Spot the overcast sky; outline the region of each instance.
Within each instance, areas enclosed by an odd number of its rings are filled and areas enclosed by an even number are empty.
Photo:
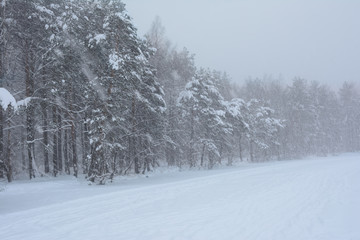
[[[165,28],[167,37],[179,48],[186,47],[192,52],[196,54],[196,65],[227,72],[231,77],[233,81],[241,82],[250,76],[261,78],[265,75],[270,75],[276,78],[281,75],[284,80],[300,77],[310,80],[315,80],[337,87],[344,81],[352,81],[360,84],[360,0],[178,0],[124,0],[135,25],[141,35],[147,32],[156,16],[160,17]]]

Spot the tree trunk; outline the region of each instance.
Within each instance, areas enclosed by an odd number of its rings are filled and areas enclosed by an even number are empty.
[[[88,172],[88,174],[87,172],[90,181],[94,182],[95,178],[94,178],[97,173],[98,165],[97,156],[96,151],[95,151],[98,145],[97,141],[96,143],[92,144],[91,145],[91,153],[90,155],[91,157]]]
[[[222,142],[220,143],[219,158],[219,163],[221,166],[222,162],[223,150],[224,147]]]
[[[240,133],[239,138],[239,155],[241,162],[243,161],[242,152],[242,145],[241,140],[242,142],[242,137]]]
[[[4,117],[2,105],[0,105],[0,178],[2,178],[4,177],[5,167],[5,163],[3,162],[4,156],[4,135],[3,131],[4,127]]]
[[[86,173],[86,157],[85,140],[85,130],[84,123],[85,119],[84,118],[82,122],[80,122],[80,134],[81,150],[81,157],[82,167],[83,173]]]
[[[254,160],[253,144],[253,139],[252,141],[251,139],[249,144],[250,146],[249,145],[250,151],[250,161],[253,162]]]
[[[195,110],[191,109],[190,130],[190,137],[189,146],[188,159],[190,166],[190,167],[194,167],[195,165],[193,150],[194,138],[195,133],[194,132],[194,111]]]
[[[68,145],[69,147],[68,142],[69,142],[68,133],[68,129],[64,129],[64,156],[65,170],[66,174],[70,175],[70,169],[69,154]]]
[[[73,165],[74,175],[76,178],[78,175],[78,166],[77,147],[77,141],[76,130],[75,119],[73,111],[73,105],[75,101],[75,97],[74,88],[73,90],[74,85],[72,83],[70,88],[71,90],[70,95],[71,99],[70,108],[71,128],[71,135],[72,153],[72,161]]]
[[[209,160],[209,164],[208,168],[211,169],[214,167],[215,163],[215,159],[214,152],[213,154],[210,150],[208,156]]]
[[[53,174],[56,178],[58,171],[58,149],[57,151],[58,144],[57,139],[58,141],[57,133],[57,129],[56,131],[57,125],[57,113],[56,106],[53,106],[52,109],[53,127],[54,127],[53,138]]]
[[[26,120],[27,138],[27,142],[28,164],[28,168],[30,180],[31,179],[35,177],[34,169],[33,168],[34,154],[33,156],[34,150],[34,107],[32,101],[30,100],[26,109]],[[30,53],[28,41],[26,39],[25,46],[25,77],[26,97],[28,98],[32,97],[34,93],[34,81],[32,77],[32,68],[30,65]]]
[[[87,121],[89,117],[89,115],[87,111],[85,111],[85,118],[83,124],[83,154],[82,158],[83,164],[83,173],[85,174],[87,173],[89,169],[88,162],[89,161],[88,156],[90,152],[90,148],[89,131],[89,127]]]
[[[202,167],[204,162],[205,148],[205,144],[203,144],[201,155],[201,159],[200,166]]]
[[[96,124],[94,127],[94,131],[96,130],[95,136],[99,136],[99,138],[95,140],[97,141],[92,141],[91,146],[91,151],[90,156],[91,154],[90,164],[88,174],[89,180],[94,182],[96,178],[96,177],[100,177],[103,175],[105,168],[105,163],[106,161],[104,157],[104,148],[103,150],[104,138],[103,127],[105,123],[102,119],[100,122],[96,122]]]
[[[60,109],[58,109],[57,114],[57,119],[58,117],[57,123],[57,127],[58,141],[57,139],[58,147],[57,146],[58,153],[58,171],[61,172],[63,171],[63,167],[62,150],[62,114],[61,116],[62,112]]]
[[[4,135],[3,131],[4,127],[4,116],[2,105],[0,105],[0,178],[4,178],[4,174],[3,171],[5,170],[5,166],[4,162],[2,162],[4,155]],[[0,39],[0,87],[3,87],[3,78],[4,74],[3,63],[4,48],[4,39]],[[0,15],[3,20],[4,18],[3,6],[0,3]],[[2,27],[0,30],[0,37],[2,37],[4,33],[3,34],[4,29]]]
[[[174,141],[173,134],[175,130],[173,121],[174,123],[173,117],[174,119],[173,113],[172,104],[170,99],[170,104],[167,122],[167,135],[172,139],[170,140]],[[166,154],[167,162],[169,166],[174,166],[175,164],[175,157],[174,148],[174,144],[172,143],[167,142],[166,145]]]
[[[46,89],[47,81],[45,68],[43,65],[42,78],[42,87],[41,94],[42,100],[40,104],[42,114],[43,132],[43,138],[42,143],[43,143],[44,163],[44,171],[47,175],[50,171],[49,160],[49,147],[48,126],[48,113],[47,94]]]
[[[132,111],[131,109],[132,115],[132,129],[131,144],[130,149],[132,157],[134,164],[134,170],[136,174],[139,174],[140,172],[139,159],[136,152],[136,119],[135,115],[136,111],[135,107],[136,107],[135,99],[135,95],[134,94],[132,101]]]
[[[73,158],[72,160],[73,164],[74,176],[77,177],[78,175],[78,161],[77,156],[76,139],[76,131],[74,119],[72,119],[71,132],[72,151]]]
[[[11,182],[13,177],[11,162],[11,122],[10,117],[12,109],[10,106],[9,106],[7,110],[8,123],[7,138],[7,147],[5,164],[6,168],[6,174],[8,182]]]
[[[113,156],[112,167],[112,171],[113,173],[117,173],[117,169],[116,167],[117,163],[116,165],[117,159],[117,151],[115,151]]]
[[[50,172],[49,161],[49,148],[48,129],[48,118],[47,109],[47,105],[44,97],[44,99],[41,104],[42,113],[43,121],[43,138],[44,156],[44,167],[45,173],[49,173]]]
[[[33,160],[34,162],[33,153],[34,140],[33,131],[33,107],[28,105],[26,113],[27,117],[27,144],[28,162],[28,166],[30,180],[31,179],[35,177],[35,175],[33,167]]]
[[[25,131],[21,131],[21,153],[22,165],[22,169],[25,173],[26,167],[26,153],[25,155],[26,144]]]

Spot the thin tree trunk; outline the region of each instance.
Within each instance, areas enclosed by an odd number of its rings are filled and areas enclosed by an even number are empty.
[[[47,102],[46,83],[47,85],[46,72],[44,67],[43,65],[42,78],[42,86],[43,84],[42,97],[43,99],[40,104],[41,109],[42,113],[43,127],[43,139],[44,161],[44,170],[46,174],[50,172],[49,159],[49,146],[48,127],[48,114],[47,109],[48,107]]]
[[[44,102],[46,101],[42,101],[41,105],[43,121],[43,138],[44,156],[44,167],[45,173],[49,173],[50,172],[49,161],[49,148],[48,129],[48,119],[47,108],[47,104]]]
[[[200,166],[202,167],[204,162],[205,148],[205,144],[203,144],[201,155],[201,159]]]
[[[146,174],[145,173],[150,171],[151,158],[150,155],[151,153],[149,141],[145,138],[140,145],[142,146],[143,151],[142,158],[144,163],[143,165],[143,169],[142,174]]]
[[[28,106],[27,109],[27,133],[27,144],[28,162],[28,166],[30,180],[31,179],[35,177],[35,175],[33,167],[33,160],[34,162],[33,155],[33,147],[34,143],[33,128],[33,108],[32,106]]]
[[[113,173],[117,173],[117,168],[116,167],[117,163],[116,165],[117,159],[117,151],[115,151],[113,158],[112,167],[112,171]]]
[[[64,156],[65,170],[66,174],[70,175],[70,164],[69,159],[68,142],[69,142],[68,135],[68,129],[64,129],[64,145],[63,143],[64,149]]]
[[[4,110],[2,107],[2,105],[0,105],[0,178],[3,178],[4,176],[3,172],[5,169],[5,165],[2,161],[4,154],[4,135],[3,131],[4,127]],[[4,42],[5,39],[0,39],[0,87],[3,87],[3,79],[4,73],[3,64],[4,46],[5,43]],[[0,6],[0,15],[3,20],[4,18],[3,14],[5,15],[3,11],[4,6]],[[0,29],[0,38],[1,36],[2,38],[4,29]]]
[[[133,163],[132,150],[132,137],[129,133],[128,139],[127,137],[128,143],[128,149],[127,153],[128,157],[126,161],[126,164],[124,174],[127,174],[127,171],[131,168]]]
[[[95,151],[98,145],[98,143],[93,143],[95,144],[91,144],[91,157],[88,172],[88,176],[90,181],[94,182],[95,178],[95,176],[97,173],[98,166],[97,155],[96,151]]]
[[[188,160],[190,164],[190,167],[194,167],[195,165],[193,150],[194,138],[195,133],[194,132],[194,111],[195,110],[191,109],[191,113],[190,128],[190,137],[189,146],[189,150],[188,155],[189,153]]]
[[[250,161],[253,162],[254,160],[253,144],[253,139],[252,141],[251,139],[249,144],[250,144],[249,148],[250,146]]]
[[[85,158],[86,154],[85,141],[85,135],[84,131],[85,132],[84,124],[82,121],[80,124],[80,133],[81,149],[81,157],[82,167],[83,173],[86,173],[86,171],[84,171],[86,168],[85,164],[86,162],[86,156]]]
[[[89,158],[88,160],[89,151],[90,147],[89,149],[90,144],[89,143],[88,126],[86,121],[88,120],[86,119],[85,118],[83,125],[83,132],[84,144],[82,160],[83,169],[83,173],[85,174],[88,172],[89,164],[88,165]]]
[[[85,175],[88,171],[89,166],[88,161],[89,161],[88,156],[90,152],[90,148],[89,133],[89,128],[87,123],[88,117],[89,119],[88,113],[89,112],[85,111],[85,118],[83,124],[83,136],[84,146],[82,159],[83,163],[83,172]]]
[[[76,132],[74,119],[72,119],[71,133],[72,141],[72,146],[73,164],[74,176],[77,177],[78,175],[78,161],[77,156],[76,139]]]
[[[11,111],[11,107],[8,107],[7,112],[8,121],[7,140],[7,148],[5,164],[6,166],[6,173],[8,182],[11,182],[13,177],[11,161],[11,122],[10,117]]]
[[[241,162],[243,161],[242,150],[242,145],[241,140],[242,142],[242,137],[240,133],[239,138],[239,155]]]
[[[58,146],[57,148],[58,152],[58,171],[61,172],[63,171],[63,166],[62,149],[62,114],[61,116],[62,112],[59,108],[57,113],[58,121],[57,119],[57,124],[58,142],[57,140]]]
[[[30,101],[26,109],[26,119],[27,137],[27,141],[28,163],[28,168],[30,180],[31,179],[35,177],[33,166],[34,157],[33,155],[34,143],[34,107],[32,103],[32,101]],[[34,92],[34,81],[31,75],[32,75],[32,69],[30,65],[30,54],[28,41],[26,39],[25,46],[25,81],[26,93],[26,97],[32,97]]]
[[[221,166],[222,162],[223,149],[224,147],[222,141],[220,144],[219,159],[219,163]]]
[[[26,156],[25,152],[26,146],[26,140],[24,131],[21,131],[21,150],[22,166],[22,170],[25,171],[26,169]]]
[[[209,152],[208,156],[209,160],[209,164],[208,168],[211,169],[212,169],[215,164],[214,153],[210,152]]]
[[[2,105],[0,105],[0,178],[2,178],[4,177],[5,167],[5,163],[1,160],[4,159],[4,135],[3,131],[4,127],[4,117]]]
[[[4,178],[5,164],[5,163],[1,161],[4,159],[4,135],[3,131],[4,127],[4,110],[0,104],[0,178]],[[3,77],[5,73],[4,72],[3,63],[3,59],[5,52],[4,50],[5,38],[1,38],[3,39],[0,39],[0,87],[3,87]],[[0,18],[4,20],[5,12],[5,6],[2,6],[2,4],[0,4]],[[0,27],[0,37],[4,37],[4,32],[3,34],[4,29]]]
[[[167,127],[167,135],[174,141],[173,135],[174,129],[174,124],[173,117],[174,119],[173,113],[172,104],[170,99],[170,104],[167,122],[168,122]],[[175,161],[174,144],[172,143],[166,143],[166,154],[167,162],[169,166],[173,166],[175,165]]]
[[[131,144],[130,148],[131,150],[131,154],[133,159],[134,165],[134,169],[136,174],[139,174],[140,172],[139,160],[136,151],[136,120],[135,116],[136,108],[135,110],[136,105],[135,100],[135,96],[134,94],[132,101],[132,129]]]
[[[70,90],[71,89],[70,95],[71,97],[70,109],[71,125],[71,134],[72,152],[72,161],[73,165],[74,175],[76,178],[78,175],[78,166],[77,147],[77,141],[76,130],[75,119],[73,111],[73,104],[75,101],[75,96],[73,87],[74,87],[72,83]]]
[[[58,171],[58,149],[57,151],[58,144],[57,139],[58,141],[57,134],[57,129],[56,131],[57,125],[57,113],[56,106],[53,106],[52,109],[53,125],[55,129],[53,133],[53,174],[56,178]]]

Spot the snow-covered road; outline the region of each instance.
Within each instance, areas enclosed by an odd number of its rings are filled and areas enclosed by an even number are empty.
[[[160,176],[156,175],[145,178],[129,180],[124,183],[120,182],[107,186],[88,186],[81,182],[69,180],[46,182],[16,182],[7,186],[6,190],[0,193],[0,240],[19,240],[30,239],[37,240],[74,239],[78,240],[107,239],[182,239],[228,239],[244,240],[261,239],[288,239],[360,240],[360,154],[347,154],[335,157],[276,162],[213,171],[183,172]]]

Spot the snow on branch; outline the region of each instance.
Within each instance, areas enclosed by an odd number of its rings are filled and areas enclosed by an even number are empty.
[[[5,110],[9,107],[7,106],[11,106],[15,109],[17,107],[17,103],[14,97],[8,90],[4,88],[0,88],[0,101],[1,107]]]
[[[17,102],[15,98],[7,89],[3,88],[0,88],[0,101],[1,107],[5,110],[10,106],[11,106],[16,110],[21,107],[25,107],[25,109],[33,98],[32,97],[28,97],[22,100],[18,101]]]

